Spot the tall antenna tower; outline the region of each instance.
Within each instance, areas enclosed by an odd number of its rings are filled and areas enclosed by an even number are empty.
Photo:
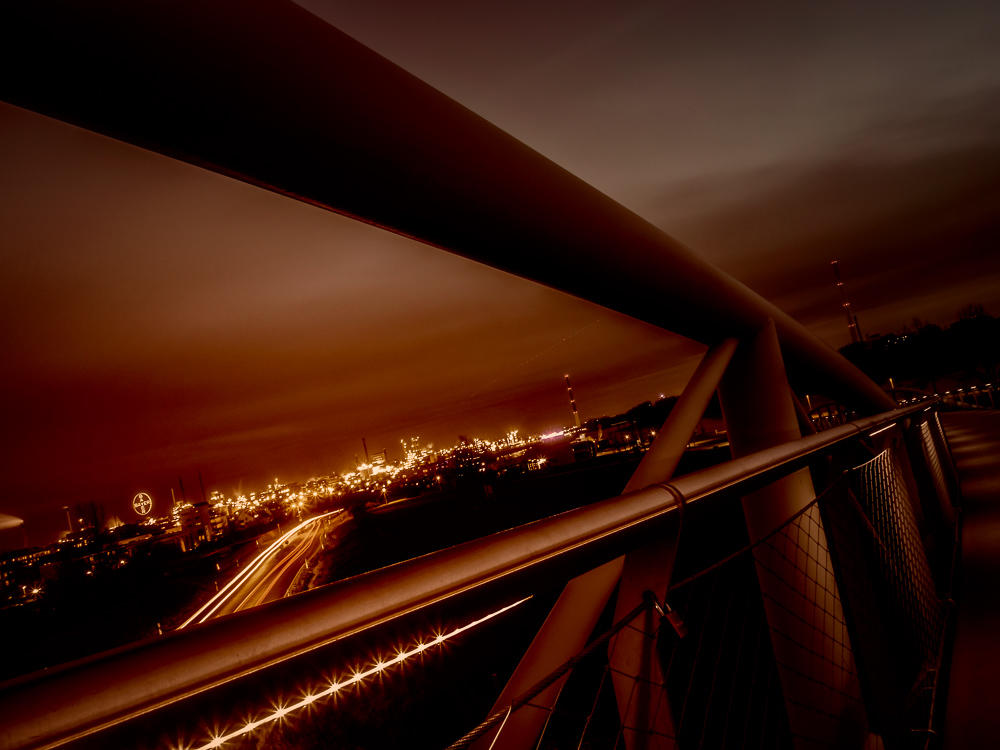
[[[840,293],[842,301],[842,306],[844,310],[852,343],[860,343],[862,340],[856,316],[852,314],[850,305],[844,285],[840,275],[837,261],[832,261],[832,265],[838,289]]]
[[[365,472],[366,480],[371,478],[371,463],[368,449],[367,448],[366,440],[363,436],[362,440],[365,456],[365,465],[366,467]]]
[[[581,428],[581,423],[571,386],[569,376],[567,373],[565,379],[568,394],[573,413],[576,428]]]

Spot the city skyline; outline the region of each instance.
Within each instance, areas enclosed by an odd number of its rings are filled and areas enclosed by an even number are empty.
[[[677,394],[703,348],[617,314],[393,235],[3,104],[0,108],[5,275],[4,348],[11,356],[3,384],[12,401],[4,430],[5,496],[0,511],[26,518],[33,530],[41,515],[81,500],[100,500],[121,516],[134,491],[173,486],[176,476],[204,473],[207,487],[326,473],[358,453],[362,436],[377,450],[413,433],[451,442],[459,432],[543,431],[571,420],[562,377],[569,371],[583,418],[621,411],[658,393]],[[837,259],[863,333],[888,332],[918,317],[947,325],[963,305],[978,301],[994,314],[1000,304],[996,210],[1000,170],[997,11],[972,4],[916,11],[901,3],[871,8],[797,9],[782,4],[752,12],[732,5],[722,13],[644,3],[469,9],[458,3],[370,6],[313,2],[302,4],[611,195],[767,297],[837,347],[848,340],[830,262]]]

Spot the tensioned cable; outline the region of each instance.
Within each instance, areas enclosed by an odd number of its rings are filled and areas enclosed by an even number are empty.
[[[505,720],[508,715],[526,705],[545,690],[571,671],[579,663],[600,648],[604,647],[611,638],[630,623],[643,612],[653,607],[656,599],[652,592],[645,592],[644,601],[590,644],[582,651],[537,683],[508,706],[495,713],[455,742],[448,746],[447,750],[460,750],[467,747],[498,723]]]

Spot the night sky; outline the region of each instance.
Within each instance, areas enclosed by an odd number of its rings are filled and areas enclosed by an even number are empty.
[[[542,431],[571,423],[562,376],[570,372],[583,418],[618,413],[642,401],[679,392],[703,348],[645,324],[386,232],[20,109],[0,103],[0,236],[4,414],[0,512],[26,519],[30,543],[49,543],[64,523],[62,506],[95,499],[127,523],[133,493],[147,490],[163,513],[180,474],[191,497],[202,472],[207,490],[228,492],[350,469],[362,443],[400,459],[400,437],[449,446],[456,438]],[[312,0],[301,4],[578,175],[764,295],[835,347],[848,341],[829,261],[837,259],[864,334],[897,331],[917,318],[947,325],[972,301],[1000,315],[1000,6],[990,2],[775,3],[575,2],[355,2]],[[20,534],[1,533],[0,545],[20,544]]]

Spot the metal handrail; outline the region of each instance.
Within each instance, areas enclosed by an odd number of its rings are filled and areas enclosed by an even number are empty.
[[[918,404],[858,421],[641,490],[610,499],[194,627],[141,642],[0,685],[0,749],[49,748],[79,738],[399,618],[473,593],[512,600],[583,572],[624,553],[669,530],[676,521],[681,497],[686,504],[706,501],[732,491],[748,493],[802,467],[837,446],[933,407]]]
[[[772,318],[793,383],[803,375],[825,392],[869,413],[890,407],[891,401],[853,366],[786,314],[649,223],[492,125],[287,0],[246,0],[234,21],[232,4],[221,0],[152,0],[148,2],[56,0],[45,4],[9,3],[0,12],[0,57],[7,73],[0,81],[0,98],[411,237],[542,283],[706,343],[753,334]],[[0,686],[0,748],[50,747],[163,706],[405,615],[476,591],[503,597],[572,575],[619,555],[670,526],[678,514],[678,500],[707,500],[731,489],[746,493],[806,464],[825,450],[925,408],[921,404],[835,429],[685,477],[456,547],[179,633],[158,638]]]
[[[235,17],[230,0],[51,0],[45,3],[8,3],[0,6],[0,99],[369,223],[580,297],[703,343],[752,335],[773,318],[790,378],[871,415],[894,406],[881,389],[819,338],[780,309],[622,205],[469,110],[289,0],[243,0]]]

